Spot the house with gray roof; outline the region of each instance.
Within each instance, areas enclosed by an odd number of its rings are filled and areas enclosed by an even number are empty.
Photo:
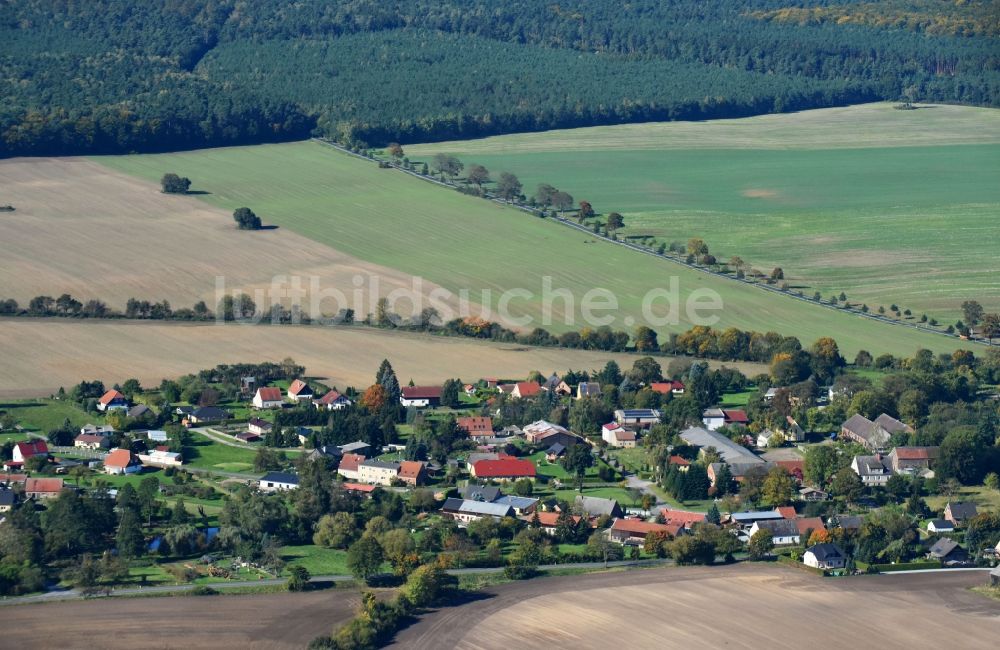
[[[447,498],[440,511],[443,516],[453,519],[462,527],[473,521],[486,517],[491,517],[498,520],[504,517],[513,517],[515,511],[511,505],[453,498]]]
[[[697,447],[703,453],[706,448],[711,447],[718,451],[724,462],[731,465],[735,463],[748,463],[764,464],[767,462],[756,455],[748,449],[734,442],[726,436],[715,431],[709,431],[700,427],[693,427],[682,431],[679,435],[687,444]]]
[[[847,558],[845,554],[841,548],[835,544],[829,543],[821,543],[813,546],[806,550],[803,556],[803,563],[811,567],[821,569],[836,569],[845,567]]]
[[[603,515],[607,515],[611,517],[623,517],[624,513],[621,507],[617,501],[613,499],[607,499],[582,495],[577,495],[574,501],[574,509],[579,511],[589,517],[599,517]]]
[[[942,564],[957,563],[965,563],[968,559],[968,555],[964,549],[955,541],[950,538],[945,537],[937,540],[930,548],[927,553],[928,558],[940,560]]]
[[[852,461],[851,468],[859,477],[863,485],[868,486],[884,487],[893,473],[888,459],[880,454],[874,455],[863,455],[855,456]]]
[[[944,510],[944,518],[952,523],[956,526],[962,526],[969,519],[976,516],[978,513],[976,504],[972,502],[952,502],[948,501]]]
[[[460,496],[466,500],[473,500],[483,502],[493,502],[502,496],[500,488],[496,486],[486,486],[473,484],[469,484],[459,490]]]
[[[761,530],[765,530],[772,535],[772,539],[775,546],[782,546],[795,545],[800,543],[800,533],[796,519],[783,519],[758,520],[753,524],[747,534],[751,537]]]
[[[841,427],[841,436],[861,444],[871,451],[876,452],[884,452],[890,445],[890,439],[893,434],[903,432],[912,433],[913,429],[904,423],[884,413],[872,421],[860,414],[855,414],[843,423]]]
[[[493,503],[503,505],[508,505],[513,508],[516,516],[521,516],[531,514],[536,508],[538,502],[538,498],[524,497],[513,495],[504,495],[493,501]]]

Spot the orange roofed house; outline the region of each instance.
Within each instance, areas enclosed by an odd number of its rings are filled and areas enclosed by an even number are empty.
[[[407,484],[412,486],[416,486],[424,484],[427,477],[427,473],[425,463],[418,461],[401,461],[399,468],[397,478]]]
[[[344,453],[341,459],[338,468],[337,473],[346,479],[357,482],[360,478],[359,465],[365,461],[366,457],[362,455],[350,453]]]
[[[482,479],[503,480],[513,480],[521,478],[536,478],[536,467],[531,461],[513,458],[505,458],[492,460],[479,460],[471,466],[471,477]]]
[[[25,495],[27,498],[40,499],[45,499],[57,497],[64,487],[63,478],[26,478],[25,485]]]
[[[123,394],[116,390],[111,389],[107,391],[100,399],[97,404],[98,411],[105,412],[115,409],[128,409],[129,405],[128,401]]]
[[[310,386],[307,383],[300,379],[295,379],[290,385],[287,391],[287,395],[290,401],[297,403],[301,401],[311,401],[314,396],[314,392]]]
[[[491,417],[461,417],[456,420],[457,426],[468,434],[472,438],[493,436],[493,425]]]
[[[115,449],[106,456],[103,463],[105,473],[114,475],[118,475],[139,472],[142,468],[141,462],[135,454],[130,449]]]
[[[610,540],[623,545],[642,545],[645,541],[646,536],[650,533],[662,532],[674,537],[683,534],[683,525],[679,523],[667,524],[660,524],[634,519],[627,519],[619,518],[614,520],[608,534]]]

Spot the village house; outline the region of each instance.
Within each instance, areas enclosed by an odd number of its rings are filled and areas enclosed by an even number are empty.
[[[181,454],[177,452],[171,452],[167,447],[158,447],[145,453],[138,454],[138,459],[144,466],[164,468],[171,467],[181,467],[183,463],[183,459]]]
[[[295,433],[298,439],[300,445],[305,446],[312,440],[313,436],[316,432],[311,428],[303,426],[297,426],[295,429]]]
[[[258,480],[258,486],[261,491],[270,493],[297,489],[299,486],[299,480],[298,475],[291,473],[271,471]]]
[[[113,475],[118,475],[134,473],[141,471],[142,465],[140,461],[131,450],[119,448],[112,451],[104,458],[103,463],[104,472]]]
[[[749,419],[746,413],[742,410],[711,408],[704,411],[702,415],[702,421],[705,427],[710,431],[715,431],[723,426],[741,425],[746,427],[749,423]]]
[[[291,402],[296,403],[313,400],[314,395],[314,391],[306,382],[300,379],[296,379],[292,381],[287,390],[287,397]]]
[[[580,382],[577,386],[577,390],[576,399],[581,399],[589,397],[600,397],[602,394],[601,385],[597,382]]]
[[[453,519],[458,522],[460,527],[464,527],[469,522],[488,517],[498,520],[505,517],[514,517],[514,510],[510,505],[479,501],[467,500],[455,498],[447,498],[440,511],[443,516]]]
[[[442,386],[406,386],[401,389],[400,402],[404,407],[422,408],[431,407],[435,407],[439,405],[442,390]]]
[[[129,407],[129,403],[125,396],[119,391],[113,389],[108,391],[98,400],[97,407],[100,412],[109,412],[115,409],[127,410]]]
[[[976,504],[971,502],[948,502],[945,507],[944,512],[944,518],[958,527],[962,526],[970,519],[978,514]]]
[[[494,504],[507,505],[513,508],[515,515],[520,517],[531,514],[535,509],[540,499],[529,497],[525,497],[513,495],[503,495],[493,501]]]
[[[851,468],[859,477],[864,486],[884,487],[892,473],[887,460],[880,454],[869,456],[855,456],[851,464]]]
[[[28,477],[26,474],[18,473],[0,473],[0,486],[9,487],[15,485],[24,485]]]
[[[271,432],[273,425],[271,422],[255,417],[249,420],[248,427],[249,432],[261,436],[263,436]]]
[[[653,392],[660,394],[670,394],[678,396],[685,394],[685,386],[682,381],[672,380],[673,381],[657,382],[651,383],[649,387]]]
[[[79,448],[92,450],[109,449],[111,444],[110,437],[96,434],[79,434],[74,440],[74,447]]]
[[[944,537],[937,540],[929,549],[927,555],[929,559],[942,561],[942,565],[957,564],[961,564],[968,561],[968,554],[957,542],[948,537]]]
[[[566,447],[582,442],[581,438],[561,426],[541,420],[532,423],[523,427],[523,433],[527,442],[534,445],[543,445],[550,446],[556,443],[562,444]]]
[[[829,499],[829,494],[826,492],[817,488],[807,486],[801,488],[799,491],[800,498],[805,501],[824,501]]]
[[[330,390],[321,397],[313,401],[314,407],[320,410],[329,410],[327,411],[341,410],[349,407],[353,403],[348,398],[336,390]]]
[[[400,467],[400,463],[394,462],[375,460],[366,460],[358,464],[358,481],[364,483],[386,486],[391,485],[393,480],[397,477]]]
[[[930,469],[933,461],[937,458],[939,447],[896,447],[889,453],[888,458],[891,467],[894,473],[909,474],[918,474]]]
[[[630,426],[640,428],[648,428],[660,422],[661,416],[661,411],[654,409],[620,409],[614,411],[614,418],[617,423],[623,426]]]
[[[841,569],[846,567],[847,558],[844,552],[836,544],[828,543],[821,543],[808,548],[803,555],[803,563],[807,566],[819,569]]]
[[[821,517],[803,517],[790,519],[797,524],[800,537],[803,543],[807,543],[811,535],[815,532],[826,529]]]
[[[152,413],[152,411],[147,405],[143,404],[137,404],[128,409],[127,414],[127,418],[138,418],[148,414]]]
[[[213,406],[207,406],[195,409],[188,417],[189,422],[197,424],[202,423],[220,422],[228,419],[231,417],[228,412],[220,408]]]
[[[574,510],[589,517],[599,517],[603,516],[614,517],[624,517],[624,512],[617,500],[583,495],[577,495],[574,500]]]
[[[535,382],[527,381],[525,382],[518,382],[513,385],[510,392],[511,397],[517,399],[521,399],[536,396],[542,392],[541,386]]]
[[[873,421],[869,420],[861,414],[856,414],[843,423],[841,427],[841,436],[861,444],[871,451],[876,452],[883,452],[889,447],[891,435],[901,432],[913,433],[913,429],[907,425],[883,413]]]
[[[488,480],[514,480],[522,478],[529,478],[534,479],[536,475],[536,469],[534,464],[528,460],[512,458],[503,458],[494,460],[480,460],[473,465],[470,473],[473,478]]]
[[[547,462],[554,463],[561,457],[565,455],[566,447],[558,442],[549,447],[546,451],[545,457]]]
[[[349,482],[343,482],[340,487],[344,489],[345,491],[356,494],[366,498],[370,498],[378,486]]]
[[[62,478],[39,478],[31,477],[26,479],[25,484],[25,497],[31,499],[40,499],[42,500],[57,497],[64,488],[64,482]]]
[[[365,456],[352,453],[344,453],[340,461],[337,471],[338,474],[348,480],[355,481],[359,480],[359,465],[366,460]]]
[[[550,536],[556,535],[560,513],[552,511],[542,511],[535,509],[532,514],[520,518],[530,525],[537,518],[538,523],[541,530]],[[575,515],[570,515],[574,526],[578,525],[582,517]]]
[[[678,471],[687,472],[692,462],[678,455],[671,455],[668,459],[667,464],[670,466],[676,466]]]
[[[608,540],[624,545],[639,546],[644,544],[647,535],[651,533],[665,533],[673,538],[682,534],[683,528],[680,524],[661,524],[634,519],[616,518],[608,531]]]
[[[164,443],[168,442],[168,436],[165,430],[145,430],[145,436],[149,442],[153,442],[160,443]]]
[[[698,427],[693,427],[682,431],[679,435],[686,443],[698,448],[701,454],[707,447],[713,447],[721,456],[723,461],[731,465],[738,463],[766,465],[765,461],[746,448],[734,442],[727,437],[715,431],[711,431]]]
[[[253,407],[259,409],[267,409],[282,408],[284,401],[282,397],[280,388],[274,387],[259,387],[252,400]]]
[[[108,424],[102,425],[96,425],[88,423],[80,429],[80,435],[96,435],[109,436],[115,432],[114,426]]]
[[[461,417],[456,419],[456,424],[458,428],[466,432],[470,438],[476,438],[489,437],[493,436],[493,425],[491,417],[482,417],[476,416],[474,417]]]
[[[780,519],[764,520],[755,521],[747,533],[750,538],[760,530],[765,530],[771,534],[773,542],[775,546],[782,546],[795,545],[800,543],[800,533],[796,520],[781,518]]]
[[[602,425],[602,440],[606,442],[610,447],[619,448],[634,448],[637,443],[637,438],[636,433],[615,422]]]
[[[705,522],[707,518],[705,513],[701,513],[671,509],[669,508],[662,508],[660,512],[666,524],[679,524],[686,529],[691,529],[695,524]]]
[[[945,519],[933,519],[927,523],[927,532],[936,534],[945,533],[950,533],[955,531],[956,529],[955,525],[951,522]]]
[[[0,513],[5,513],[12,510],[17,501],[17,496],[13,489],[5,487],[0,487]]]
[[[363,441],[357,441],[339,446],[340,454],[357,454],[366,457],[370,456],[373,451],[371,445]]]
[[[427,471],[425,463],[418,461],[401,461],[397,478],[404,483],[411,486],[417,486],[422,485],[426,482],[427,476]]]
[[[780,512],[772,510],[766,511],[750,511],[734,513],[730,513],[729,518],[729,523],[733,524],[743,531],[749,533],[758,522],[784,520],[783,516]]]
[[[36,457],[43,457],[48,458],[49,452],[46,441],[38,439],[33,440],[17,442],[12,451],[12,465],[19,466],[24,464],[28,459]]]
[[[474,484],[470,483],[459,490],[459,494],[463,499],[488,502],[492,502],[502,496],[502,492],[498,486]]]
[[[248,432],[240,432],[242,433],[237,433],[234,437],[239,440],[246,443],[250,443],[257,442],[261,440],[261,436],[259,434]]]

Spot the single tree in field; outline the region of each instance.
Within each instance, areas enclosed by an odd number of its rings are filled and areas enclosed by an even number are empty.
[[[593,217],[595,213],[592,206],[590,202],[583,200],[581,200],[578,205],[579,205],[578,219],[581,221]]]
[[[617,212],[611,212],[608,216],[607,224],[606,226],[608,230],[612,232],[624,227],[624,223],[623,218],[621,214]]]
[[[756,532],[751,538],[748,544],[748,556],[751,561],[758,561],[764,559],[769,555],[774,546],[773,537],[771,533],[766,530],[762,529]]]
[[[188,178],[179,176],[173,173],[166,173],[161,180],[162,191],[165,193],[184,194],[188,192],[191,182]]]
[[[963,301],[961,306],[963,313],[964,321],[970,325],[975,325],[984,317],[984,310],[982,306],[978,301],[973,300]]]
[[[467,176],[467,182],[480,187],[485,183],[489,182],[490,178],[488,169],[482,165],[474,164],[469,166],[469,170]]]
[[[569,193],[559,190],[561,191],[556,191],[552,198],[552,204],[558,211],[565,211],[570,209],[573,204],[573,197]]]
[[[404,157],[404,151],[402,146],[398,143],[393,142],[388,145],[386,150],[389,155],[393,157],[397,162]]]
[[[522,189],[522,185],[517,177],[513,174],[506,172],[502,172],[497,183],[496,190],[499,196],[508,202],[516,200],[521,195]]]
[[[246,230],[258,230],[262,227],[262,223],[259,217],[250,209],[246,207],[242,207],[235,210],[233,214],[234,220],[237,224],[239,229]]]
[[[782,267],[775,267],[772,271],[770,275],[771,280],[780,280],[784,279],[784,275]]]

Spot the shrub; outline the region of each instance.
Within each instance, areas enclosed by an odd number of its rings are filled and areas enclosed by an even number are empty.
[[[207,596],[218,595],[219,591],[209,586],[205,585],[198,585],[191,591],[191,595],[198,596]]]

